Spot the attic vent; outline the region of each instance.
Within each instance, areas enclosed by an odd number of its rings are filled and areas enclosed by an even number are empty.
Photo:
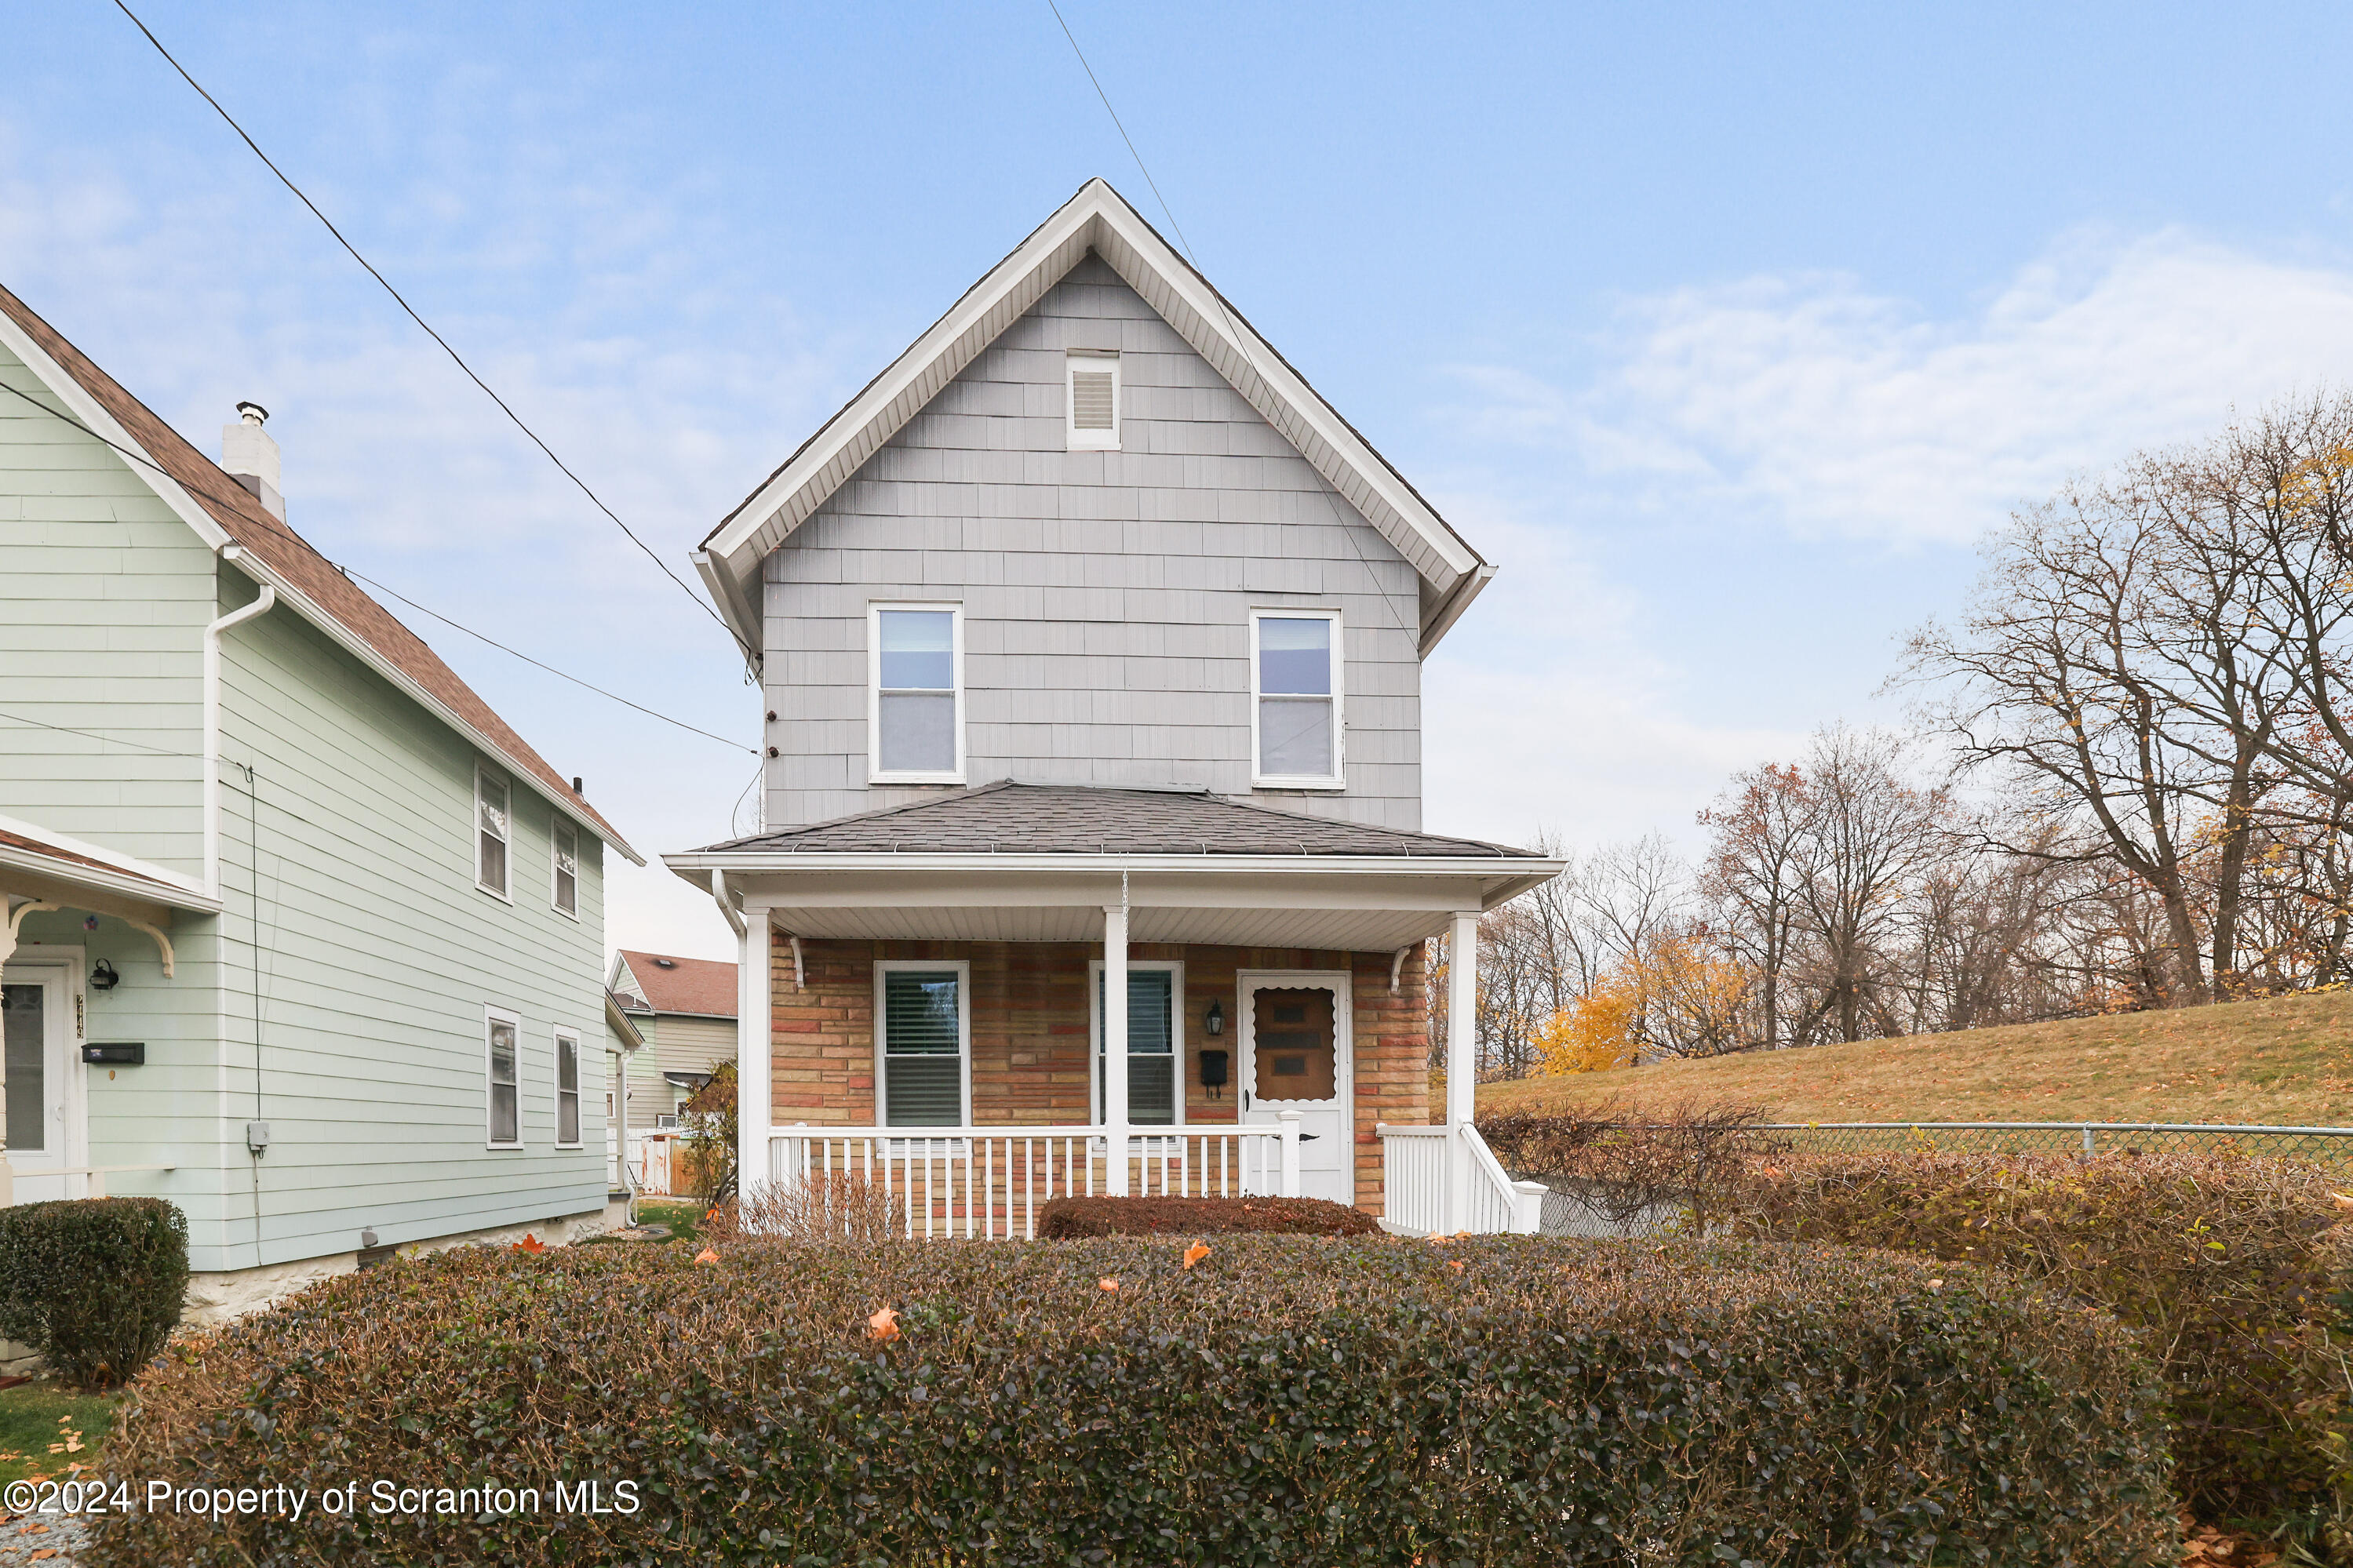
[[[669,958],[657,957],[653,960],[656,966],[666,970],[677,968],[676,961]]]
[[[1069,446],[1071,449],[1114,449],[1118,447],[1118,358],[1112,354],[1072,354],[1069,360]]]

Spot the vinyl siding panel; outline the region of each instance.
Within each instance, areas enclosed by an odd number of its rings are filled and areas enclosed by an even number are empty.
[[[965,605],[967,782],[1007,777],[1093,784],[1187,784],[1301,811],[1407,829],[1419,828],[1419,579],[1412,566],[1108,267],[1090,257],[992,342],[770,557],[765,572],[767,703],[776,712],[765,806],[770,826],[814,822],[923,796],[923,788],[868,786],[866,607],[876,599],[949,600]],[[1331,794],[1250,789],[1249,611],[1286,606],[1339,609],[1345,628],[1346,791]],[[1121,451],[1066,452],[1063,407],[1066,349],[1116,348],[1122,354]]]
[[[202,632],[214,612],[215,562],[202,542],[109,447],[16,396],[0,395],[0,813],[190,877],[202,876]],[[52,407],[58,403],[20,360],[0,348],[0,382]]]
[[[365,1226],[392,1245],[482,1227],[542,1221],[600,1207],[605,1194],[601,844],[582,831],[577,921],[551,906],[553,809],[518,786],[512,793],[512,904],[473,887],[473,751],[462,739],[282,608],[238,629],[224,650],[223,749],[232,786],[224,835],[227,1119],[233,1175],[249,1179],[240,1144],[245,1118],[269,1121],[274,1144],[259,1163],[259,1209],[230,1202],[216,1243],[227,1268],[350,1250]],[[485,1006],[519,1015],[521,1150],[486,1150]],[[580,1036],[582,1149],[555,1149],[554,1029],[561,1025]]]

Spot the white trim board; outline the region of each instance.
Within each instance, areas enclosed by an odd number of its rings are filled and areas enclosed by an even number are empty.
[[[1092,178],[838,413],[706,538],[693,558],[714,598],[747,648],[765,647],[756,589],[762,563],[920,410],[1091,251],[1100,256],[1413,565],[1427,586],[1420,644],[1425,655],[1494,570],[1105,180]]]

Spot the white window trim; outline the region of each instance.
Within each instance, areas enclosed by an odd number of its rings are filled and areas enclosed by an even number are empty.
[[[1142,961],[1130,958],[1129,972],[1145,971],[1171,973],[1172,1049],[1175,1064],[1175,1120],[1171,1128],[1187,1127],[1189,1077],[1189,1057],[1187,1039],[1185,966],[1183,961]],[[1093,1109],[1102,1098],[1103,1019],[1101,1012],[1091,1005],[1088,1009],[1090,1026],[1088,1059],[1090,1066],[1089,1107],[1091,1125],[1103,1125],[1094,1119]],[[1091,1003],[1102,986],[1103,960],[1089,961],[1087,994]],[[1150,1135],[1157,1127],[1142,1127],[1139,1135]]]
[[[478,760],[475,766],[474,807],[470,824],[469,848],[476,866],[475,888],[512,905],[513,901],[512,889],[514,882],[516,838],[514,805],[515,787],[512,779],[493,773],[487,764]],[[506,826],[505,886],[496,888],[482,879],[480,837],[485,781],[500,783],[504,789]]]
[[[579,909],[581,888],[580,863],[580,834],[578,826],[559,812],[551,812],[549,897],[551,909],[576,921],[580,919]],[[567,910],[559,900],[560,850],[562,837],[567,832],[571,835],[574,864],[573,907]]]
[[[490,1005],[485,1007],[482,1037],[484,1077],[485,1149],[492,1151],[516,1151],[523,1148],[522,1037],[520,1016],[512,1010]],[[491,1034],[493,1024],[505,1023],[513,1032],[515,1046],[515,1078],[516,1138],[512,1142],[495,1142],[491,1067]]]
[[[552,1031],[551,1078],[551,1105],[554,1114],[553,1128],[556,1141],[553,1146],[560,1150],[578,1150],[585,1147],[586,1119],[585,1107],[586,1098],[580,1036],[576,1030],[558,1026]],[[562,1051],[566,1041],[572,1045],[575,1074],[575,1136],[571,1142],[562,1142]]]
[[[973,1125],[972,1085],[971,973],[968,960],[876,960],[872,966],[872,1025],[874,1068],[873,1111],[874,1124],[894,1137],[923,1136],[924,1128],[892,1129],[887,1121],[887,1022],[884,990],[888,973],[955,971],[958,976],[958,1016],[960,1075],[960,1125]]]
[[[1071,451],[1119,451],[1124,411],[1124,377],[1117,351],[1071,351],[1066,354],[1065,384],[1066,448]],[[1080,429],[1075,424],[1075,374],[1082,369],[1096,374],[1108,370],[1112,376],[1112,425],[1108,430]]]
[[[1249,614],[1250,738],[1252,787],[1342,792],[1346,788],[1345,746],[1345,645],[1342,616],[1339,610],[1271,606],[1251,609]],[[1329,776],[1266,774],[1261,772],[1261,620],[1265,618],[1324,619],[1331,624],[1331,685],[1333,773]]]
[[[954,602],[870,601],[867,620],[867,637],[869,657],[867,721],[870,784],[965,784],[966,770],[965,730],[966,726],[963,605]],[[955,708],[955,768],[951,771],[885,771],[881,764],[879,724],[881,677],[880,615],[885,611],[931,611],[950,613],[952,676]]]

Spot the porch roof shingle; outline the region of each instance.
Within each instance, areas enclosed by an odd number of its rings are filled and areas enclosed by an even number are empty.
[[[1311,816],[1215,796],[1205,790],[1029,784],[1006,780],[901,805],[708,846],[695,854],[769,853],[808,855],[878,853],[1400,857],[1461,858],[1535,858],[1529,852],[1477,840],[1415,833]]]

